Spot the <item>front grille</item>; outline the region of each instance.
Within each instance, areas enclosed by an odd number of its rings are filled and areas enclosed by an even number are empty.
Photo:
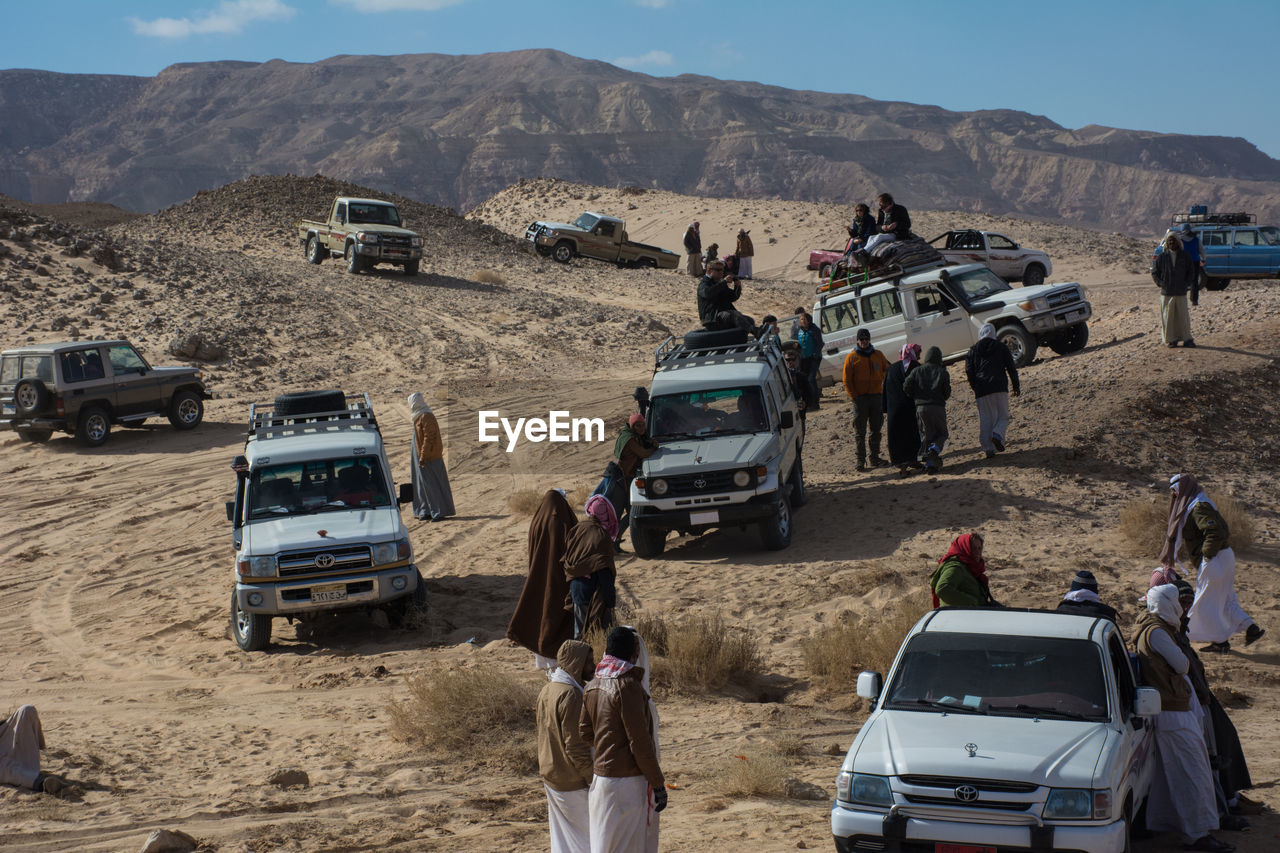
[[[898,778],[903,784],[915,787],[931,787],[952,790],[963,785],[972,785],[981,792],[1026,794],[1036,791],[1039,786],[1034,783],[1029,783],[1001,780],[974,779],[966,777],[958,777],[923,775],[903,775]]]
[[[542,229],[538,224],[531,224],[527,229],[525,233],[525,239],[532,241],[538,236]]]
[[[947,797],[922,796],[906,794],[905,797],[911,804],[966,808],[979,808],[996,810],[1019,811],[1024,811],[1031,807],[1034,803],[1026,802],[1015,802],[980,799],[972,801],[962,801],[953,796]]]
[[[1050,294],[1047,298],[1047,303],[1050,308],[1055,308],[1081,301],[1082,295],[1078,288],[1073,287],[1062,291]]]
[[[277,559],[278,573],[280,577],[288,577],[300,575],[340,573],[371,568],[373,564],[370,547],[366,545],[356,545],[331,548],[281,553]],[[333,565],[323,568],[317,565],[317,559],[326,554],[333,558]],[[321,563],[328,563],[323,558]]]
[[[405,236],[393,235],[385,235],[380,237],[380,241],[382,245],[386,246],[407,248],[411,246],[411,238]]]
[[[733,482],[734,471],[714,471],[710,472],[670,476],[665,478],[669,487],[668,492],[661,497],[672,497],[708,494],[720,492],[740,490]],[[750,484],[745,488],[751,488]]]

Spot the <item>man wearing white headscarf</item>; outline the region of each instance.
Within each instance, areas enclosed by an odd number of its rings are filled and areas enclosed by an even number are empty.
[[[1180,624],[1181,614],[1177,588],[1169,583],[1149,589],[1146,596],[1147,612],[1138,619],[1133,638],[1144,683],[1157,689],[1161,698],[1161,710],[1155,721],[1155,770],[1147,803],[1147,827],[1154,831],[1177,831],[1186,849],[1226,853],[1235,849],[1209,834],[1219,823],[1209,757],[1205,743],[1201,706],[1194,698],[1192,686],[1187,675],[1191,663],[1179,648],[1175,635]]]
[[[421,393],[413,392],[408,398],[414,429],[412,473],[413,499],[412,505],[415,519],[437,521],[456,514],[447,473],[443,459],[443,442],[438,422]]]
[[[39,717],[35,707],[31,705],[22,705],[5,721],[0,723],[0,784],[56,794],[65,784],[61,777],[41,772],[39,752],[46,746]]]
[[[1170,478],[1171,501],[1165,541],[1158,558],[1163,569],[1178,569],[1177,554],[1184,543],[1197,568],[1195,602],[1190,611],[1189,636],[1192,641],[1209,643],[1204,652],[1229,652],[1229,637],[1245,631],[1245,645],[1251,645],[1266,633],[1241,609],[1234,587],[1235,573],[1234,553],[1229,544],[1229,530],[1226,522],[1193,475],[1180,472]]]
[[[588,786],[592,777],[591,745],[582,738],[579,726],[581,716],[583,683],[592,677],[595,664],[590,644],[576,640],[567,640],[560,646],[557,656],[558,667],[551,673],[549,683],[542,688],[537,701],[537,726],[539,770],[547,794],[551,853],[590,853]]]
[[[1020,396],[1020,383],[1014,361],[1007,347],[996,338],[996,329],[991,323],[981,325],[978,340],[970,350],[965,361],[966,376],[976,398],[979,417],[980,444],[989,459],[1004,450],[1009,420],[1009,390],[1011,381],[1013,397]]]

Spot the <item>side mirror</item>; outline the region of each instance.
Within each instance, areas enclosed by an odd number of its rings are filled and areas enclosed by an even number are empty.
[[[413,488],[411,483],[401,483],[399,486],[399,492],[397,502],[398,505],[412,503],[413,497]]]
[[[1133,711],[1136,716],[1146,719],[1153,718],[1161,712],[1161,699],[1157,689],[1150,687],[1139,687],[1136,694]]]
[[[882,689],[882,678],[880,673],[873,671],[862,671],[859,675],[857,681],[856,692],[859,697],[871,700],[876,700],[879,696]]]
[[[234,521],[235,511],[235,501],[226,501],[225,506],[226,515],[228,521]]]
[[[780,416],[780,425],[782,429],[791,429],[794,425],[794,413],[790,411],[783,411]]]

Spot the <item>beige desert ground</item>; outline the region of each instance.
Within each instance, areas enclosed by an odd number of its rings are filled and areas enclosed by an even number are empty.
[[[480,407],[526,417],[561,408],[621,425],[665,335],[693,327],[694,282],[676,271],[624,270],[585,260],[562,266],[527,253],[516,238],[532,218],[562,219],[592,208],[626,217],[632,238],[676,249],[690,219],[726,251],[739,227],[751,228],[758,256],[742,305],[757,316],[812,302],[815,280],[804,268],[809,248],[840,244],[852,206],[732,200],[528,180],[508,189],[465,218],[407,201],[405,217],[426,235],[429,258],[413,280],[389,269],[352,278],[335,262],[310,267],[293,239],[293,219],[320,214],[343,185],[320,177],[243,180],[160,213],[119,223],[100,210],[46,208],[34,213],[0,198],[0,327],[4,346],[82,336],[129,336],[154,363],[194,363],[167,350],[215,357],[201,364],[216,393],[200,429],[180,434],[164,423],[115,431],[105,447],[87,451],[66,435],[36,446],[1,433],[0,713],[30,701],[45,720],[47,768],[76,782],[63,798],[0,788],[0,849],[20,851],[137,851],[153,828],[185,830],[208,851],[487,851],[546,848],[545,799],[526,757],[475,750],[428,753],[392,737],[388,704],[407,695],[406,679],[452,667],[493,667],[537,688],[531,655],[503,638],[524,577],[527,516],[513,509],[512,495],[559,485],[581,488],[598,478],[612,445],[530,446],[510,456],[475,440]],[[983,531],[996,595],[1011,606],[1053,606],[1078,568],[1092,569],[1108,601],[1132,616],[1155,556],[1134,554],[1118,520],[1123,506],[1166,499],[1165,478],[1180,469],[1195,472],[1214,494],[1234,496],[1252,523],[1254,544],[1237,554],[1241,604],[1271,633],[1253,647],[1206,659],[1212,683],[1240,730],[1263,811],[1248,834],[1222,833],[1249,853],[1280,847],[1280,619],[1280,495],[1274,476],[1280,453],[1280,290],[1275,280],[1240,282],[1204,297],[1192,317],[1199,349],[1169,351],[1159,344],[1156,291],[1144,269],[1153,238],[1001,218],[916,210],[917,231],[928,236],[960,224],[990,227],[1052,254],[1055,281],[1082,281],[1095,310],[1088,349],[1064,358],[1046,350],[1024,372],[1007,454],[986,461],[977,444],[974,408],[959,366],[953,366],[952,446],[940,477],[854,472],[849,405],[833,388],[810,420],[805,455],[811,502],[797,514],[795,543],[785,552],[760,552],[755,532],[722,532],[672,542],[661,560],[620,559],[621,599],[639,615],[719,615],[760,644],[759,676],[703,694],[658,689],[664,767],[674,788],[663,821],[663,848],[675,851],[830,849],[829,800],[728,794],[723,779],[739,758],[778,754],[785,775],[831,792],[840,760],[866,713],[850,686],[820,683],[805,666],[802,641],[829,626],[862,620],[870,648],[882,613],[927,605],[926,578],[953,535]],[[409,476],[408,392],[424,389],[441,419],[458,518],[409,526],[431,601],[424,626],[393,631],[369,615],[351,615],[303,633],[277,619],[271,650],[243,654],[227,634],[233,551],[224,512],[250,401],[316,386],[370,391],[401,482]],[[267,778],[290,767],[307,773],[310,786],[280,789]],[[1136,849],[1170,849],[1159,838]]]

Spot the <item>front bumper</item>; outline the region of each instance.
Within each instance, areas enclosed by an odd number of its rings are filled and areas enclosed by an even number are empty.
[[[969,820],[951,820],[938,816],[936,810],[894,807],[890,812],[863,810],[836,802],[830,811],[835,848],[840,853],[871,850],[898,853],[934,853],[937,843],[963,844],[997,848],[998,853],[1046,853],[1050,851],[1077,851],[1081,853],[1121,853],[1124,849],[1124,821],[1101,824],[1044,824],[1038,817],[1024,813],[995,812],[976,810],[964,816]]]
[[[771,519],[777,514],[776,490],[761,494],[757,494],[740,503],[728,503],[726,497],[723,501],[717,501],[717,496],[705,496],[689,501],[688,508],[663,509],[653,506],[631,504],[631,527],[641,527],[653,530],[677,530],[683,533],[696,533],[711,529],[752,524]]]
[[[386,246],[380,243],[356,243],[356,251],[360,256],[373,259],[377,262],[398,263],[410,260],[421,259],[423,254],[422,248],[391,246]]]
[[[291,615],[376,605],[411,595],[416,588],[418,575],[416,566],[411,564],[390,569],[299,580],[281,580],[247,583],[236,581],[235,594],[241,610],[248,613],[268,615]],[[404,578],[404,586],[398,590],[395,585],[395,578]],[[331,600],[314,601],[313,597],[318,594]],[[255,604],[250,598],[256,595],[261,595],[261,601]],[[339,590],[344,594],[340,599],[334,596]]]
[[[1075,302],[1070,304],[1033,315],[1023,320],[1024,327],[1033,334],[1043,334],[1055,331],[1060,331],[1077,324],[1088,321],[1092,315],[1091,303],[1085,302]]]

